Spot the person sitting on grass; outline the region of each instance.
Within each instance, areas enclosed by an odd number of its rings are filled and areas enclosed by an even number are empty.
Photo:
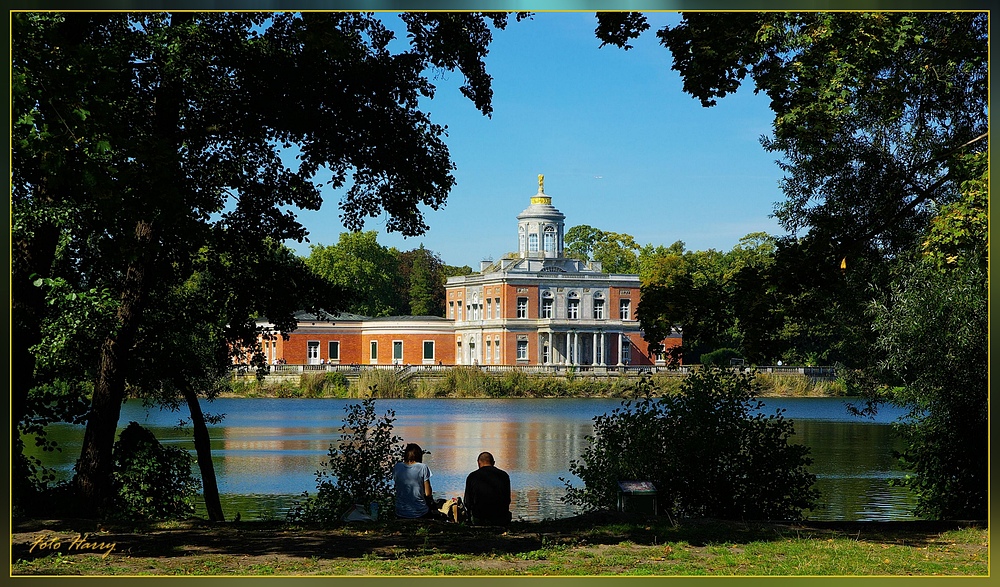
[[[422,463],[423,451],[420,446],[414,443],[410,443],[405,446],[403,461],[395,464],[393,470],[393,475],[395,490],[395,513],[398,518],[409,519],[437,517],[437,512],[428,505],[432,500],[432,490],[430,482],[431,472],[427,465]]]
[[[472,525],[505,525],[510,523],[512,515],[509,509],[511,501],[511,488],[509,474],[496,467],[493,455],[488,452],[482,452],[477,459],[478,468],[467,476],[465,494],[465,503]]]

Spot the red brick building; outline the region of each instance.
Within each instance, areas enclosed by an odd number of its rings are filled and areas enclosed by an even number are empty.
[[[261,341],[270,362],[281,359],[290,364],[519,365],[597,366],[650,365],[657,363],[643,340],[636,314],[640,298],[640,280],[636,274],[603,274],[600,263],[564,257],[564,215],[553,206],[539,175],[539,189],[518,217],[518,253],[495,262],[483,262],[479,273],[447,280],[446,317],[410,316],[374,318],[352,315],[298,315],[299,325],[287,340]],[[681,345],[680,332],[662,341],[665,349]]]

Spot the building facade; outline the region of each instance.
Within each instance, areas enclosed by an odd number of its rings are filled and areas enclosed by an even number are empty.
[[[298,328],[285,340],[261,340],[269,362],[283,361],[290,364],[504,365],[597,366],[654,365],[658,360],[647,352],[636,313],[640,298],[640,280],[636,274],[603,274],[600,264],[564,256],[565,216],[552,205],[552,198],[544,192],[544,177],[539,175],[538,192],[530,198],[530,205],[517,216],[518,253],[495,262],[482,262],[480,273],[449,278],[446,285],[446,317],[404,316],[381,318],[300,314]],[[681,345],[680,332],[662,341],[665,349]]]

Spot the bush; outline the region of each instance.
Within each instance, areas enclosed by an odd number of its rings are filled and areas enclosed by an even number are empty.
[[[760,388],[753,375],[708,367],[694,372],[682,381],[677,392],[653,399],[653,383],[644,379],[644,398],[625,402],[610,413],[594,417],[594,432],[580,460],[571,461],[570,471],[584,482],[584,487],[574,487],[564,479],[567,489],[566,502],[591,510],[615,508],[620,480],[650,480],[657,486],[659,511],[673,517],[712,517],[728,519],[800,519],[803,510],[814,507],[817,493],[812,487],[816,478],[805,469],[811,462],[807,446],[788,443],[793,432],[792,423],[784,419],[780,410],[768,416],[759,411],[764,406],[756,397]]]
[[[340,372],[332,371],[334,372],[326,372],[323,377],[323,388],[331,395],[338,397],[345,397],[349,386],[349,382],[346,376]]]
[[[342,514],[355,503],[368,504],[376,501],[379,505],[379,517],[390,516],[394,509],[394,489],[392,483],[392,469],[402,453],[402,439],[393,434],[394,410],[388,410],[381,418],[376,415],[375,400],[369,396],[359,404],[349,404],[344,407],[346,414],[339,443],[330,445],[327,459],[316,473],[317,493],[313,498],[304,493],[305,499],[291,508],[289,515],[290,521],[337,522]],[[371,390],[374,397],[378,390]]]
[[[737,358],[744,358],[737,350],[729,348],[721,348],[708,353],[702,354],[700,358],[702,364],[706,366],[712,365],[722,367],[726,367],[730,365],[730,359]]]
[[[989,512],[989,282],[984,260],[977,257],[948,271],[939,271],[931,264],[919,261],[902,265],[900,281],[893,286],[886,301],[873,307],[882,382],[897,386],[891,400],[910,409],[908,421],[898,425],[907,445],[901,457],[904,468],[912,472],[901,482],[913,491],[917,499],[916,516],[940,519],[987,519]]]
[[[186,450],[161,445],[152,433],[135,422],[131,422],[122,432],[113,449],[113,477],[116,494],[116,517],[132,520],[159,520],[181,518],[193,514],[195,510],[194,501],[200,485],[193,475],[191,469],[192,457]]]
[[[374,369],[372,370],[365,370],[360,373],[356,388],[357,392],[351,394],[356,397],[401,398],[410,397],[414,395],[413,389],[409,382],[401,381],[395,371],[386,369]]]

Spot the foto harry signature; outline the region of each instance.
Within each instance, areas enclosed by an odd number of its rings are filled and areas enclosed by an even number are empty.
[[[35,539],[31,544],[29,551],[30,553],[37,549],[40,551],[50,551],[55,552],[60,551],[64,548],[68,551],[84,551],[103,552],[102,558],[105,558],[115,550],[116,546],[116,542],[93,541],[89,539],[89,534],[79,534],[75,537],[61,538],[55,535],[43,535]]]

